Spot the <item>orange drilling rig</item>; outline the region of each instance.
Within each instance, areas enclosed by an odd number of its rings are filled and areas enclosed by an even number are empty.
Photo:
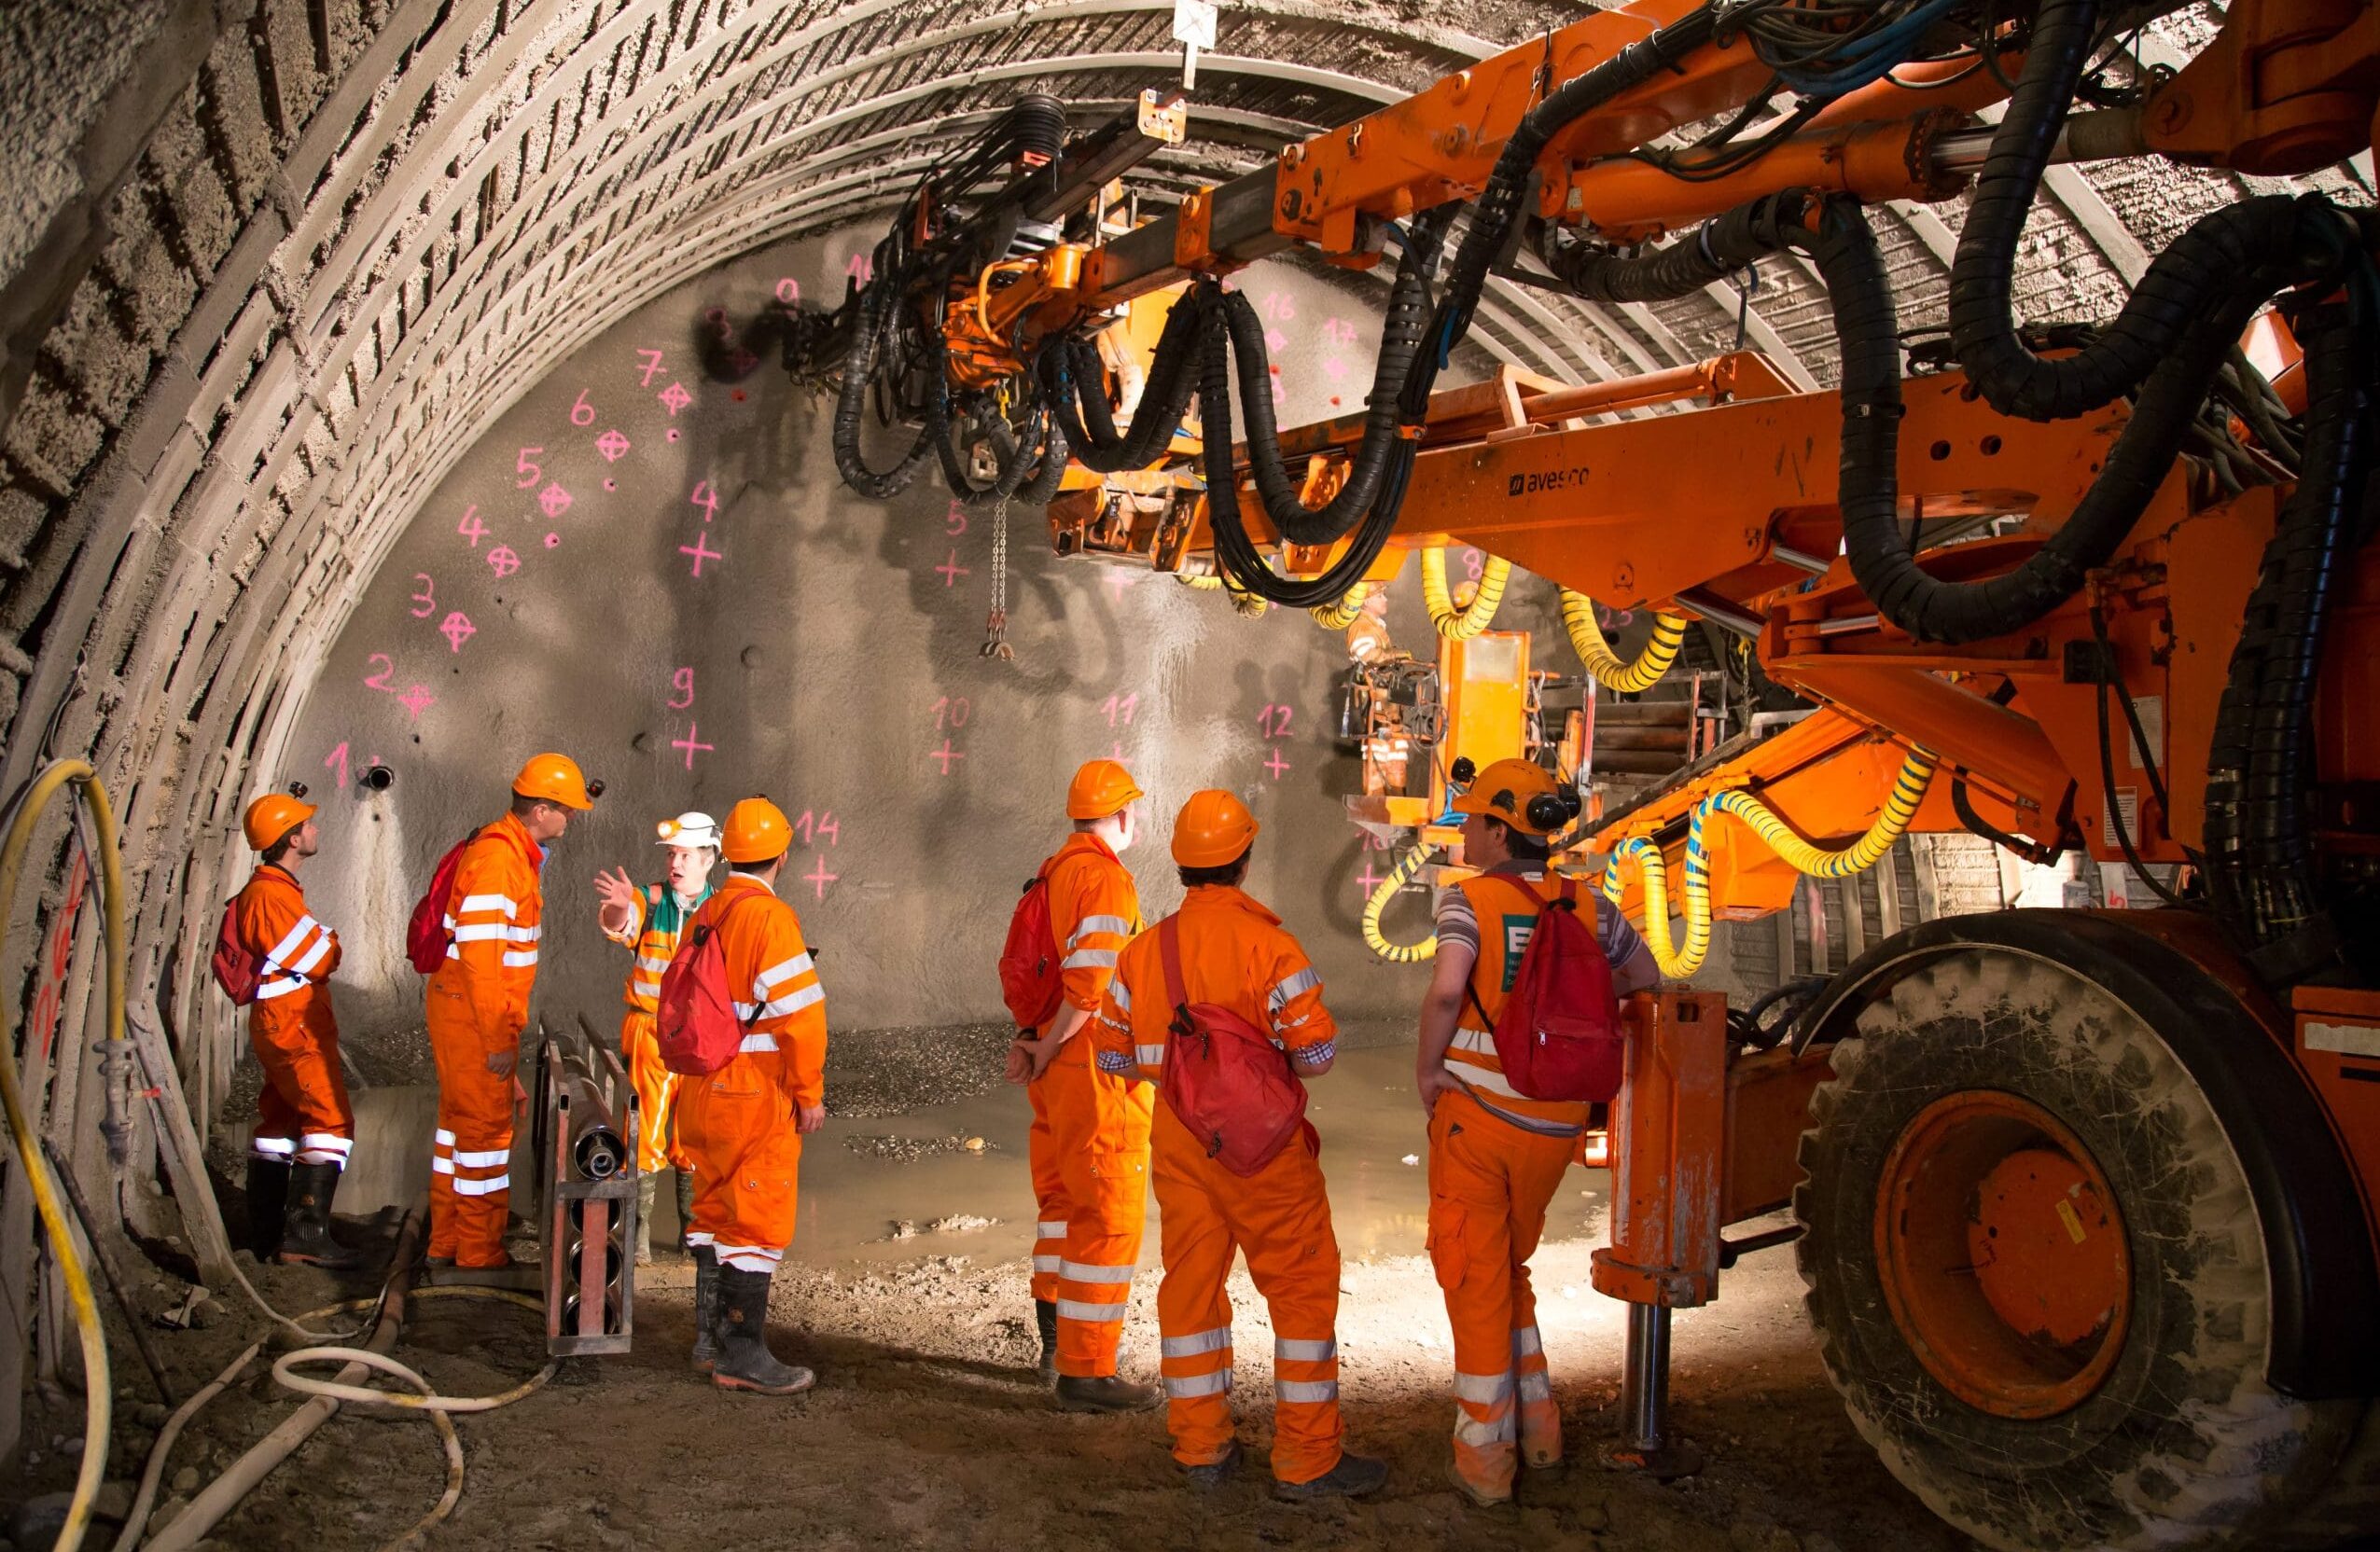
[[[1605,684],[1657,678],[1688,620],[1729,630],[1810,714],[1705,750],[1654,792],[1564,837],[1680,980],[1700,966],[1715,921],[1780,909],[1800,878],[1863,868],[1906,830],[1969,830],[2038,859],[2070,851],[2127,866],[2164,899],[2153,910],[2017,910],[1933,921],[1885,939],[1827,982],[1774,1045],[1729,1026],[1721,998],[1671,990],[1638,1000],[1628,1088],[1611,1115],[1614,1219],[1595,1281],[1631,1307],[1623,1453],[1656,1471],[1690,1465],[1663,1414],[1668,1310],[1708,1301],[1735,1254],[1793,1237],[1827,1371],[1887,1466],[1952,1524],[1995,1548],[2327,1546],[2380,1526],[2380,741],[2375,379],[2380,379],[2380,219],[2319,196],[2254,195],[2211,210],[2158,254],[2116,317],[2042,335],[2011,316],[2018,234],[2053,162],[2150,157],[2256,175],[2303,174],[2371,149],[2380,101],[2380,12],[2367,0],[2239,0],[2178,72],[2137,68],[2118,44],[2172,5],[2080,0],[1636,0],[1493,57],[1143,222],[1125,215],[1116,180],[1186,126],[1179,100],[1149,92],[1131,118],[1076,134],[1053,100],[1028,98],[917,186],[840,310],[772,312],[720,341],[717,371],[745,372],[768,353],[834,389],[837,463],[855,489],[889,496],[938,462],[962,503],[1044,502],[1058,551],[1217,576],[1236,593],[1334,614],[1416,549],[1473,544],[1586,600],[1655,611],[1662,627],[1634,662],[1572,624]],[[1837,387],[1796,393],[1756,354],[1580,388],[1523,377],[1438,386],[1492,272],[1615,304],[1671,299],[1784,255],[1823,285],[1840,353]],[[1396,265],[1366,413],[1285,431],[1274,422],[1262,325],[1224,276],[1290,247],[1337,266]],[[1968,193],[1940,337],[1904,339],[1867,207]],[[1791,1205],[1792,1228],[1730,1242],[1726,1226]]]

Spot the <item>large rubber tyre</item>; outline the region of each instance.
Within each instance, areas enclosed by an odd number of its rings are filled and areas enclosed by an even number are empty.
[[[2264,1379],[2270,1317],[2265,1250],[2248,1179],[2203,1090],[2153,1028],[2076,969],[2011,950],[1979,947],[1955,950],[1898,980],[1833,1050],[1833,1078],[1816,1090],[1801,1148],[1799,1263],[1825,1366],[1856,1425],[1895,1476],[1945,1519],[1986,1545],[2009,1552],[2078,1552],[2086,1548],[2204,1552],[2295,1542],[2290,1520],[2328,1487],[2365,1410],[2361,1401],[2304,1402],[2276,1393]],[[2111,1366],[2086,1399],[2053,1416],[2022,1420],[1978,1409],[1935,1378],[1897,1323],[1880,1272],[1876,1207],[1882,1174],[1913,1118],[1947,1096],[1982,1089],[2012,1094],[2046,1111],[2079,1139],[2109,1184],[2130,1242],[2130,1315]]]

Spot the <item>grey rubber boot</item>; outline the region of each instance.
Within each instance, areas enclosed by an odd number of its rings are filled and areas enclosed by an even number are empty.
[[[281,1247],[292,1166],[285,1160],[249,1157],[245,1189],[249,1249],[259,1265],[272,1259]]]
[[[749,1391],[765,1395],[790,1395],[809,1389],[815,1381],[812,1370],[782,1363],[770,1351],[765,1339],[766,1312],[772,1273],[745,1271],[724,1264],[718,1269],[718,1351],[712,1374],[713,1384],[723,1389]]]
[[[658,1180],[653,1174],[639,1175],[637,1185],[637,1223],[633,1255],[634,1263],[639,1266],[650,1265],[653,1258],[651,1244],[651,1222],[657,1192]]]
[[[716,1326],[718,1313],[718,1272],[715,1249],[706,1244],[691,1249],[696,1267],[694,1302],[695,1335],[690,1362],[696,1370],[707,1374],[713,1371],[717,1351]]]
[[[675,1172],[675,1189],[678,1221],[678,1247],[681,1254],[692,1254],[687,1237],[690,1232],[694,1197],[694,1180],[690,1171],[680,1169]]]
[[[340,1165],[328,1163],[299,1163],[290,1170],[289,1193],[277,1260],[283,1265],[311,1265],[333,1271],[353,1269],[361,1263],[357,1254],[338,1244],[329,1233],[331,1208],[341,1172]]]
[[[1056,1365],[1058,1344],[1057,1332],[1058,1316],[1055,1302],[1047,1300],[1036,1300],[1037,1328],[1040,1342],[1037,1371],[1045,1380],[1054,1380],[1058,1378]]]
[[[1275,1482],[1274,1497],[1287,1500],[1305,1501],[1336,1496],[1354,1498],[1367,1496],[1384,1486],[1389,1472],[1385,1462],[1344,1453],[1330,1472],[1305,1483]]]

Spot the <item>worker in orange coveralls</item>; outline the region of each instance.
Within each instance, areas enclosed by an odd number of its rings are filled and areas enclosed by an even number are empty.
[[[733,806],[723,830],[723,850],[732,872],[689,923],[689,934],[716,933],[744,1035],[737,1054],[718,1072],[682,1080],[677,1100],[678,1134],[696,1173],[690,1242],[697,1265],[695,1363],[720,1387],[782,1396],[808,1389],[815,1378],[810,1369],[779,1362],[765,1344],[765,1322],[772,1276],[795,1233],[800,1138],[823,1126],[827,1025],[823,991],[795,910],[772,892],[793,838],[787,816],[766,798],[747,797]]]
[[[1272,1465],[1277,1497],[1295,1499],[1367,1495],[1385,1482],[1385,1463],[1343,1452],[1335,1330],[1341,1265],[1315,1133],[1310,1125],[1249,1177],[1224,1169],[1164,1103],[1158,1105],[1153,1129],[1153,1173],[1160,1210],[1163,1279],[1159,1292],[1162,1368],[1174,1455],[1193,1488],[1212,1489],[1232,1476],[1242,1457],[1228,1395],[1232,1367],[1232,1312],[1225,1287],[1235,1252],[1242,1253],[1274,1323],[1275,1420]],[[1187,1004],[1217,1004],[1270,1034],[1301,1078],[1326,1073],[1334,1061],[1336,1025],[1322,1001],[1320,977],[1277,917],[1242,891],[1258,826],[1246,806],[1228,791],[1193,793],[1178,815],[1171,850],[1187,893],[1176,930]],[[1161,930],[1151,929],[1126,947],[1101,1008],[1093,1038],[1100,1070],[1159,1084],[1176,1013],[1169,994]]]
[[[257,962],[257,981],[248,1015],[251,1044],[264,1074],[248,1169],[247,1194],[251,1248],[257,1259],[345,1270],[358,1263],[355,1254],[337,1244],[330,1234],[330,1209],[352,1146],[355,1121],[344,1083],[328,980],[341,959],[337,935],[310,913],[297,875],[318,848],[317,809],[287,794],[269,794],[251,802],[244,815],[244,834],[261,860],[232,906],[235,935]]]
[[[1438,905],[1436,968],[1421,1013],[1416,1088],[1428,1116],[1428,1248],[1452,1324],[1456,1403],[1452,1480],[1482,1506],[1510,1502],[1519,1460],[1537,1469],[1560,1463],[1561,1426],[1539,1335],[1528,1263],[1542,1232],[1550,1201],[1588,1128],[1590,1104],[1522,1097],[1502,1075],[1493,1034],[1539,915],[1529,899],[1550,899],[1548,825],[1530,819],[1530,799],[1558,795],[1555,778],[1532,761],[1507,758],[1489,765],[1457,801],[1466,866],[1482,870],[1442,892]],[[1622,996],[1658,981],[1653,957],[1619,911],[1598,912],[1592,892],[1580,890],[1576,908],[1612,964],[1614,991]]]
[[[1009,1053],[1009,1079],[1027,1084],[1034,1116],[1028,1150],[1039,1212],[1033,1282],[1044,1370],[1054,1374],[1058,1402],[1069,1410],[1144,1410],[1162,1399],[1157,1387],[1122,1380],[1116,1373],[1120,1339],[1145,1223],[1153,1089],[1095,1069],[1089,1041],[1077,1039],[1093,1018],[1115,973],[1119,953],[1142,927],[1136,888],[1119,856],[1136,838],[1140,789],[1118,761],[1097,758],[1081,766],[1067,789],[1066,812],[1075,831],[1042,868],[1064,991],[1058,1009],[1035,1035],[1021,1035]]]
[[[659,1171],[674,1169],[681,1242],[691,1214],[693,1183],[690,1164],[675,1138],[673,1106],[679,1079],[660,1060],[656,1020],[661,978],[675,954],[686,922],[712,892],[711,875],[720,857],[717,824],[706,813],[689,811],[658,824],[659,844],[668,850],[667,879],[640,889],[622,867],[598,875],[599,923],[607,937],[631,949],[633,956],[624,992],[626,1005],[620,1034],[622,1061],[639,1102],[640,1125],[636,1162],[639,1201],[634,1259],[640,1266],[651,1261],[650,1232]]]
[[[425,1017],[440,1088],[431,1184],[430,1261],[468,1269],[501,1269],[513,1265],[505,1246],[518,1052],[538,963],[542,913],[540,872],[549,847],[564,834],[571,814],[591,810],[593,797],[578,765],[562,755],[547,753],[531,757],[513,780],[510,811],[474,836],[458,861],[443,912],[451,940],[445,961],[428,978]]]

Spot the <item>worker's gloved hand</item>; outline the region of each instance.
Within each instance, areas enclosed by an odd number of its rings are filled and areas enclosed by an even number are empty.
[[[1425,1064],[1416,1069],[1416,1090],[1426,1115],[1434,1115],[1435,1104],[1441,1096],[1460,1091],[1462,1085],[1447,1070],[1442,1062]]]

